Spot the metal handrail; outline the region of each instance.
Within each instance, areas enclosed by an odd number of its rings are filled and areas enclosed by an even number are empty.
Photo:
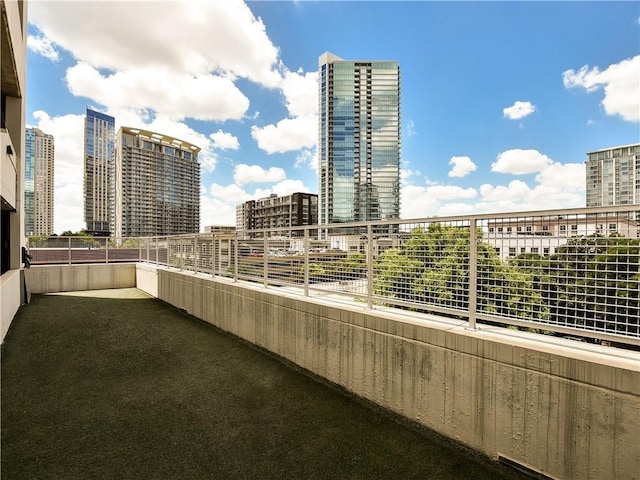
[[[65,242],[58,237],[28,239],[35,265],[48,263],[41,260],[46,253],[55,259],[66,256],[66,263],[141,261],[194,272],[260,284],[265,288],[284,287],[303,296],[327,296],[344,301],[355,301],[369,309],[394,308],[405,313],[426,312],[466,321],[471,330],[487,323],[640,346],[640,223],[640,205],[622,206],[455,216],[243,231],[232,234],[195,234],[129,239],[95,239],[96,245],[82,245],[82,240],[70,238],[64,255],[54,253],[65,248],[46,246]]]

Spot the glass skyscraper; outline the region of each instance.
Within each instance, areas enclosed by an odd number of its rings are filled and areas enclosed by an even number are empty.
[[[115,134],[115,118],[110,116],[87,108],[85,119],[84,152],[84,214],[87,232],[100,236],[108,236],[110,232],[109,192],[111,187],[114,140]]]
[[[26,128],[25,133],[25,183],[24,187],[25,203],[24,209],[25,213],[25,235],[49,235],[53,233],[54,207],[54,139],[52,135],[46,134],[36,128]]]
[[[323,224],[398,219],[400,214],[399,181],[401,145],[400,140],[400,71],[397,61],[346,61],[328,52],[319,57],[319,223]]]

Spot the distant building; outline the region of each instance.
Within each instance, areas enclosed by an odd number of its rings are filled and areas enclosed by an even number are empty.
[[[319,168],[319,224],[358,222],[397,219],[400,213],[400,160],[401,152],[400,129],[400,73],[398,61],[384,61],[344,60],[327,52],[319,57],[319,133],[318,146]]]
[[[200,148],[187,142],[154,132],[121,126],[116,137],[114,159],[114,179],[111,206],[113,213],[112,229],[115,237],[140,237],[182,234],[199,232],[200,218],[200,166],[198,162],[198,155]]]
[[[211,225],[209,226],[205,226],[204,229],[204,233],[225,234],[231,233],[235,233],[237,227],[233,226],[219,225]]]
[[[237,206],[237,218],[240,224],[236,230],[241,231],[259,229],[267,229],[297,227],[309,225],[316,225],[318,221],[318,195],[314,194],[297,192],[290,195],[280,196],[274,194],[261,199],[249,201]],[[298,232],[291,232],[291,237],[302,233]],[[283,235],[288,236],[288,232],[283,232]]]
[[[640,204],[640,144],[632,144],[623,146],[608,148],[587,153],[586,170],[586,207]],[[640,221],[640,212],[635,212],[635,219]]]
[[[255,229],[255,224],[254,220],[253,213],[255,209],[255,200],[250,200],[236,206],[236,231],[241,232]]]
[[[110,232],[110,225],[111,221],[109,209],[110,200],[109,193],[112,188],[111,184],[115,125],[115,118],[108,115],[87,108],[85,117],[84,146],[84,214],[87,232],[97,236],[108,236]]]
[[[587,215],[573,216],[541,217],[533,217],[529,219],[516,219],[492,220],[488,221],[482,240],[493,246],[503,259],[525,254],[530,254],[546,256],[555,254],[558,247],[565,245],[572,238],[583,236],[596,235],[609,236],[613,234],[631,238],[638,238],[640,228],[636,222],[621,215]]]
[[[25,232],[26,236],[39,235],[51,235],[54,230],[54,139],[52,135],[43,133],[39,128],[27,128],[25,134]]]

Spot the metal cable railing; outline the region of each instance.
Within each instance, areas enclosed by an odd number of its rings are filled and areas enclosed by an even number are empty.
[[[640,227],[637,206],[494,214],[273,229],[237,232],[233,234],[202,234],[130,239],[67,237],[31,237],[28,242],[33,264],[140,261],[280,288],[306,295],[326,296],[366,304],[368,308],[390,307],[407,312],[426,312],[468,321],[470,329],[486,322],[550,333],[640,345]]]

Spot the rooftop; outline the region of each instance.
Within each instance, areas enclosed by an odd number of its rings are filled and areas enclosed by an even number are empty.
[[[418,478],[441,479],[515,479],[521,476],[422,429],[415,428],[319,380],[264,351],[177,310],[132,288],[33,296],[31,303],[20,308],[2,347],[2,446],[1,478],[54,478],[75,479],[98,478],[162,478],[359,479]]]

